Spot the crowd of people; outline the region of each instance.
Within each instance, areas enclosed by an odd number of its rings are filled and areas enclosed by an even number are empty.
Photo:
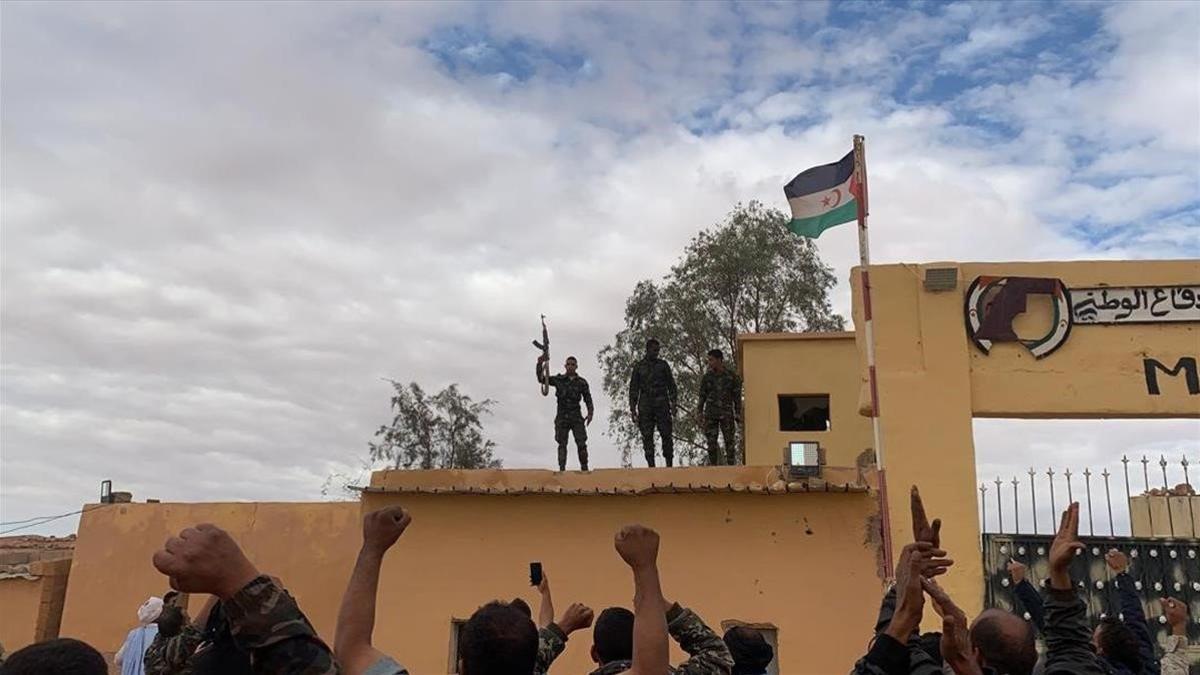
[[[941,520],[929,520],[916,487],[911,496],[913,537],[900,554],[893,583],[883,597],[875,627],[864,656],[852,665],[852,674],[881,675],[955,673],[959,675],[1102,674],[1180,675],[1187,672],[1187,605],[1169,597],[1162,602],[1173,637],[1159,657],[1123,554],[1113,549],[1106,558],[1121,600],[1116,615],[1090,627],[1085,604],[1068,570],[1083,545],[1078,538],[1079,506],[1073,502],[1064,513],[1049,552],[1050,575],[1044,593],[1025,580],[1025,568],[1015,561],[1008,567],[1030,619],[999,609],[987,609],[971,620],[936,580],[955,563],[941,547]],[[138,622],[114,658],[124,675],[192,675],[253,673],[263,675],[409,675],[402,662],[374,647],[373,638],[381,562],[412,522],[412,514],[398,506],[367,513],[363,523],[363,542],[341,604],[332,648],[321,639],[281,580],[261,573],[227,532],[210,524],[196,525],[169,539],[153,558],[153,565],[168,578],[172,593],[149,599],[137,612]],[[574,602],[556,619],[548,575],[538,584],[541,600],[536,621],[529,605],[522,600],[488,602],[477,609],[465,624],[459,639],[459,673],[466,675],[538,675],[547,674],[573,634],[592,627],[590,655],[597,667],[591,675],[764,675],[774,656],[771,645],[753,628],[738,626],[718,635],[693,611],[664,597],[658,567],[659,534],[647,527],[630,524],[616,534],[613,545],[632,575],[633,607],[608,607],[595,616],[591,608]],[[78,640],[62,638],[31,645],[12,654],[0,667],[0,675],[60,673],[103,675],[109,671],[99,651]],[[197,617],[187,617],[181,592],[210,595]],[[928,604],[942,619],[942,632],[921,634],[919,629]],[[674,667],[669,664],[669,640],[674,640],[690,658]]]

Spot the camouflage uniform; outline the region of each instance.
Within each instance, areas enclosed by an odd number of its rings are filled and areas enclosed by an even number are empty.
[[[255,672],[260,675],[337,675],[340,671],[331,650],[319,637],[291,595],[266,576],[260,576],[222,604],[230,622],[232,635],[238,647],[251,653]],[[398,673],[405,673],[404,669],[398,669]]]
[[[568,635],[554,622],[545,627],[538,630],[539,644],[533,675],[545,675],[553,662],[565,649]]]
[[[587,433],[585,420],[580,409],[580,400],[586,405],[590,417],[593,413],[593,403],[588,383],[585,379],[577,375],[558,374],[548,377],[545,383],[554,388],[557,408],[554,422],[559,470],[566,470],[568,432],[573,433],[578,453],[581,470],[588,471]],[[543,382],[540,364],[537,373],[539,383]]]
[[[677,400],[677,388],[669,365],[662,358],[646,356],[634,364],[629,387],[630,409],[637,411],[639,429],[648,466],[655,467],[655,455],[653,434],[656,427],[661,438],[663,455],[667,466],[673,466],[673,421]]]
[[[671,636],[690,657],[687,661],[668,670],[669,675],[728,675],[735,664],[723,639],[708,627],[699,616],[675,602],[667,613],[668,629]],[[627,660],[608,662],[590,675],[614,675],[625,672],[632,667],[632,662]]]
[[[720,371],[709,370],[703,376],[701,380],[697,410],[702,413],[704,434],[706,439],[710,465],[728,464],[733,465],[737,463],[737,448],[735,438],[735,419],[740,416],[742,389],[741,379],[727,367]],[[718,430],[724,436],[725,462],[721,460],[720,448],[718,444]]]
[[[166,637],[161,633],[157,634],[144,655],[144,668],[146,675],[190,675],[192,671],[191,659],[204,638],[203,632],[188,621],[177,635]]]

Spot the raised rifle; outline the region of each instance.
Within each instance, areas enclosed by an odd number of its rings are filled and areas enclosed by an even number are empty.
[[[532,341],[533,346],[542,352],[544,359],[540,368],[541,392],[543,396],[548,396],[549,390],[550,365],[549,360],[550,355],[549,348],[550,343],[545,319],[545,315],[541,315],[542,335],[542,340],[540,343],[536,340]]]

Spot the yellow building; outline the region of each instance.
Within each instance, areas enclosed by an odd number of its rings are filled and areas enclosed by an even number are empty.
[[[599,470],[587,474],[540,471],[377,471],[359,504],[119,504],[84,513],[62,614],[62,632],[113,652],[128,628],[113,620],[119,608],[132,608],[165,584],[149,563],[152,552],[168,535],[204,520],[229,528],[260,567],[284,579],[323,636],[331,639],[337,606],[359,545],[359,509],[398,503],[411,508],[416,522],[384,563],[375,643],[420,674],[453,672],[454,624],[490,598],[534,597],[526,576],[530,560],[544,563],[560,609],[577,600],[596,608],[631,604],[631,580],[612,547],[612,535],[624,522],[641,521],[661,531],[664,592],[694,608],[715,628],[737,620],[771,628],[779,643],[777,673],[844,673],[867,646],[882,586],[878,494],[862,334],[747,335],[740,340],[738,359],[745,386],[746,467]],[[1195,360],[1200,351],[1200,261],[1154,262],[948,263],[871,267],[884,466],[894,547],[909,541],[908,485],[919,484],[931,515],[944,517],[943,542],[958,561],[945,583],[969,613],[979,611],[984,598],[972,431],[972,417],[1200,417],[1200,393]],[[792,442],[818,442],[825,458],[819,478],[788,478],[780,467]],[[590,636],[576,635],[552,672],[588,672]],[[854,313],[861,318],[861,289],[854,283]]]

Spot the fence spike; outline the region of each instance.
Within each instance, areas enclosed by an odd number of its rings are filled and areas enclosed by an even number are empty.
[[[1191,487],[1190,477],[1188,468],[1189,464],[1185,455],[1182,456],[1181,463],[1183,470],[1186,484]],[[1191,521],[1192,532],[1192,536],[1196,536],[1197,534],[1195,518],[1195,508],[1189,508],[1188,511]]]
[[[1053,480],[1054,472],[1052,468],[1048,468],[1047,473],[1049,486],[1051,506],[1051,530],[1054,531],[1054,523],[1057,522],[1058,516],[1054,492],[1054,484]]]
[[[1073,494],[1073,490],[1071,480],[1072,473],[1068,467],[1064,472],[1065,477],[1066,477],[1068,493],[1068,504],[1074,503]]]
[[[979,487],[981,507],[981,515],[983,524],[982,529],[985,533],[987,529],[986,508],[986,494],[987,488],[985,483],[981,483]]]
[[[1160,455],[1159,465],[1160,465],[1163,477],[1163,485],[1165,496],[1168,515],[1169,536],[1174,537],[1175,533],[1173,522],[1173,515],[1171,507],[1171,493],[1166,469],[1167,463],[1165,459],[1165,455]]]
[[[1110,525],[1110,536],[1115,536],[1115,531],[1113,522],[1111,498],[1109,482],[1110,474],[1105,466],[1101,474],[1104,479],[1104,483],[1108,518]]]
[[[1153,522],[1153,514],[1151,500],[1148,498],[1150,491],[1148,475],[1148,468],[1149,460],[1144,454],[1141,462],[1143,465],[1144,489],[1144,493],[1147,497],[1146,501],[1149,527],[1149,536],[1155,536],[1155,530]]]
[[[1036,536],[1038,533],[1036,495],[1034,478],[1036,471],[1031,467],[1028,472],[1030,479],[1030,489],[1032,509],[1033,530]]]
[[[1002,481],[997,477],[994,482],[996,486],[997,507],[999,532],[1003,534],[1003,518],[1001,489],[1000,488]]]
[[[1090,478],[1092,474],[1090,471],[1090,467],[1085,467],[1085,471],[1083,473],[1085,477],[1086,495],[1088,505],[1089,527],[1089,535],[1094,536],[1093,507],[1090,488]]]
[[[1013,503],[1014,513],[1015,533],[1020,534],[1019,517],[1019,502],[1018,487],[1019,483],[1015,476],[1014,476],[1011,482],[1013,488],[1014,498]]]

